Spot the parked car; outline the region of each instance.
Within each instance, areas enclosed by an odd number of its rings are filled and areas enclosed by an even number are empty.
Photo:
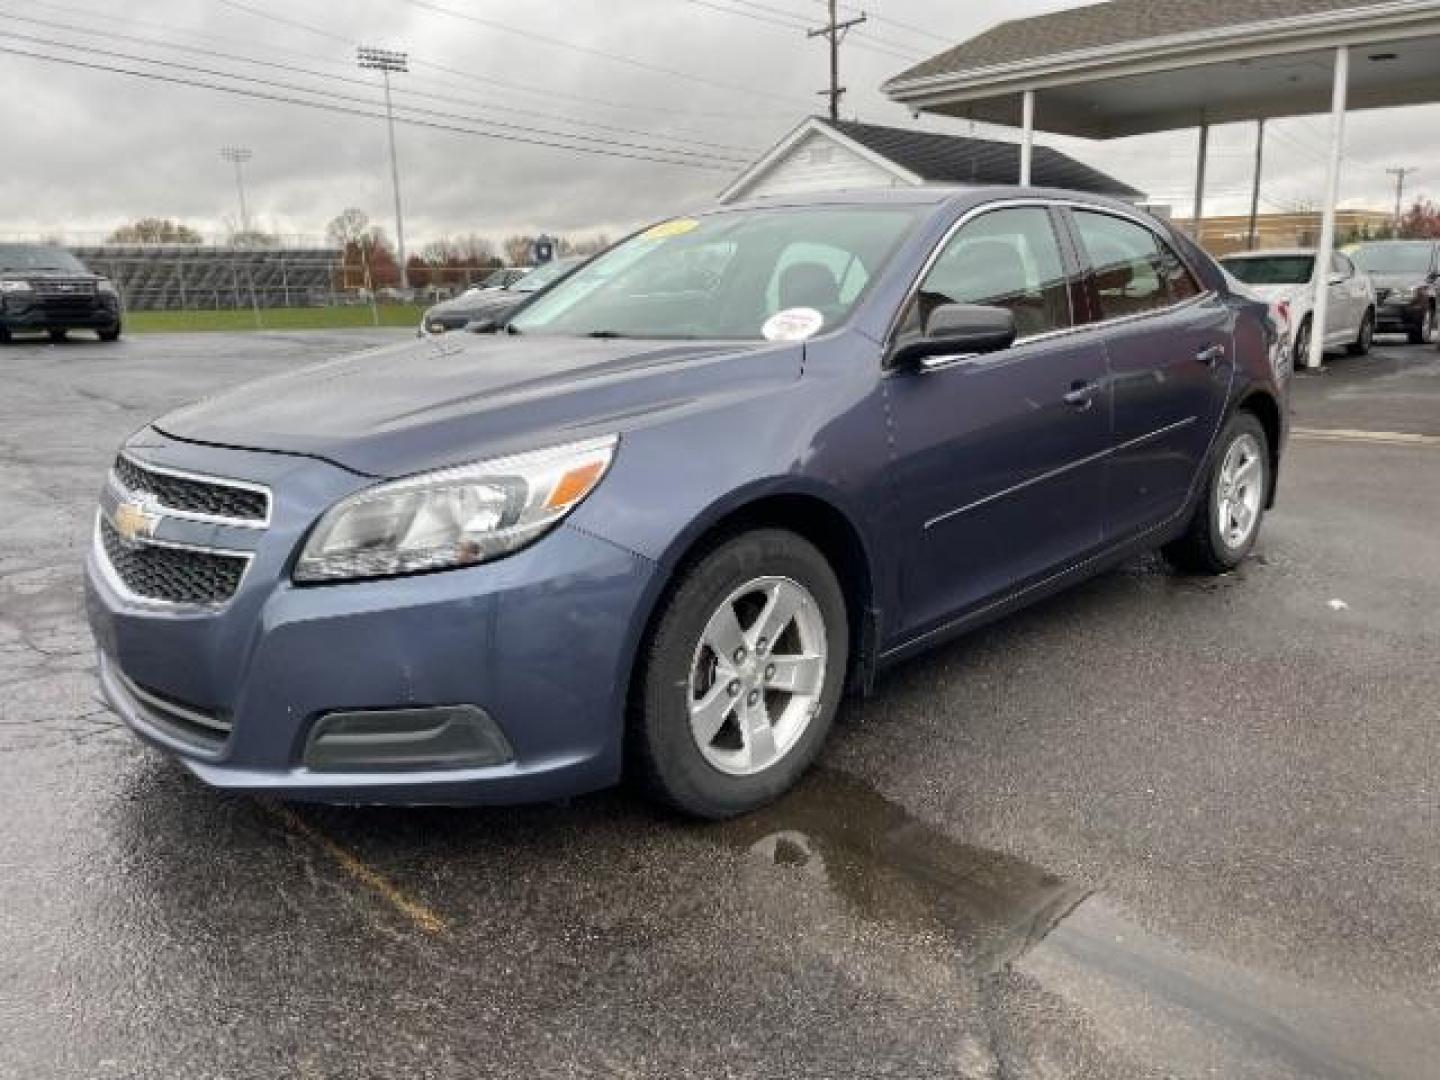
[[[93,330],[102,341],[117,341],[123,328],[119,294],[111,281],[90,271],[81,261],[64,249],[54,245],[4,243],[0,245],[0,342],[9,341],[14,332],[46,332],[53,341],[62,341],[70,330]]]
[[[584,261],[583,257],[569,257],[554,260],[526,273],[502,288],[468,292],[428,308],[421,317],[419,334],[436,334],[463,328],[472,323],[485,323],[492,329],[502,323],[508,314],[535,293],[560,280]]]
[[[1283,249],[1229,254],[1221,259],[1223,267],[1260,296],[1286,306],[1293,335],[1290,350],[1295,366],[1304,366],[1309,354],[1318,284],[1315,268],[1317,253],[1312,249]],[[1369,353],[1377,327],[1377,296],[1368,275],[1358,270],[1349,257],[1338,251],[1333,254],[1326,286],[1329,290],[1325,347],[1344,347],[1351,355],[1360,356]]]
[[[1005,188],[895,189],[735,205],[642,230],[531,301],[499,335],[445,335],[296,371],[171,412],[126,440],[103,489],[85,580],[104,696],[133,730],[218,788],[359,804],[500,802],[569,796],[632,776],[679,809],[708,818],[741,813],[777,797],[817,758],[844,690],[865,690],[884,667],[1156,546],[1185,570],[1222,574],[1247,557],[1273,496],[1287,421],[1266,304],[1232,292],[1214,262],[1163,223],[1103,197]]]
[[[525,266],[499,267],[473,288],[477,291],[482,291],[508,288],[520,280],[532,271],[533,267]]]
[[[1384,333],[1405,333],[1411,344],[1430,344],[1437,340],[1437,299],[1440,295],[1440,241],[1430,240],[1381,241],[1361,243],[1351,250],[1351,259],[1374,280],[1378,303],[1377,331]]]

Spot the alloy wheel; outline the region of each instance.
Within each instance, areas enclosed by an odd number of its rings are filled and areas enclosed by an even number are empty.
[[[1216,490],[1216,510],[1219,535],[1227,547],[1233,551],[1242,548],[1250,539],[1259,521],[1264,492],[1265,470],[1262,447],[1252,434],[1243,434],[1230,445],[1223,459]]]
[[[753,579],[731,592],[709,617],[694,652],[687,691],[691,733],[706,762],[727,775],[746,776],[763,772],[784,757],[799,741],[820,707],[828,656],[824,620],[815,599],[805,587],[788,577],[765,576]]]

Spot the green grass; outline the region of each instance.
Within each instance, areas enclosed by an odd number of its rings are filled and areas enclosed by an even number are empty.
[[[206,331],[307,330],[374,327],[371,307],[366,306],[341,307],[260,308],[258,322],[255,311],[250,309],[231,310],[141,311],[125,313],[125,331],[132,334]],[[378,308],[380,326],[417,327],[424,308],[411,305],[383,305]]]

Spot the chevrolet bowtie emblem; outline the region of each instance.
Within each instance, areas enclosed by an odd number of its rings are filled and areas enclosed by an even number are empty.
[[[153,537],[160,520],[160,516],[151,512],[149,497],[133,495],[116,507],[111,522],[123,542],[132,543]]]

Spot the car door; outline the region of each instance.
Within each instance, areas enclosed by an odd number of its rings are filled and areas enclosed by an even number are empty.
[[[1332,258],[1329,279],[1329,308],[1327,312],[1327,342],[1331,344],[1346,344],[1355,340],[1364,310],[1364,285],[1350,260],[1340,252],[1334,252]]]
[[[960,302],[1008,307],[1015,315],[1020,336],[1012,347],[995,354],[943,357],[888,372],[885,387],[895,457],[893,479],[903,534],[901,576],[902,623],[913,632],[935,625],[1081,557],[1101,540],[1101,463],[1110,435],[1104,352],[1095,334],[1073,329],[1078,269],[1072,252],[1062,245],[1053,210],[1039,203],[991,208],[963,220],[936,252],[901,316],[895,341],[924,332],[925,319],[939,304]]]
[[[1075,208],[1067,214],[1088,270],[1086,291],[1092,320],[1103,333],[1112,388],[1114,447],[1105,465],[1105,536],[1117,540],[1163,523],[1182,509],[1221,420],[1233,369],[1233,311],[1220,297],[1204,289],[1171,244],[1141,220],[1115,211]]]

